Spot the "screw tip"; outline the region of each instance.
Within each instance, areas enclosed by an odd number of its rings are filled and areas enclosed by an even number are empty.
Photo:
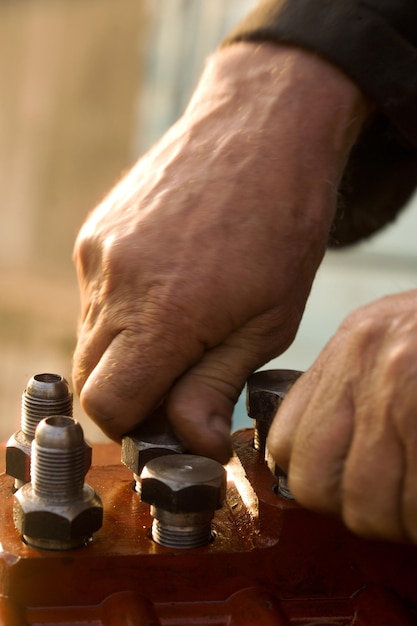
[[[40,422],[36,430],[35,437],[36,444],[44,448],[70,450],[84,445],[84,437],[81,425],[74,419],[68,416],[57,415],[47,417]]]
[[[48,373],[41,373],[33,376],[28,383],[25,392],[26,394],[37,398],[41,398],[51,400],[69,397],[72,395],[67,380],[58,374]]]

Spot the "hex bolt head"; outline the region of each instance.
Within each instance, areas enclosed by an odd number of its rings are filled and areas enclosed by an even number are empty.
[[[121,462],[132,471],[136,482],[136,490],[140,493],[140,476],[143,469],[147,463],[155,458],[175,454],[182,454],[186,452],[186,448],[176,437],[167,419],[163,415],[159,415],[154,418],[152,417],[146,422],[140,425],[133,431],[127,435],[122,439]]]
[[[157,458],[147,463],[141,474],[141,500],[151,505],[151,513],[154,517],[152,532],[155,542],[165,546],[177,548],[192,548],[207,544],[211,539],[211,521],[216,509],[221,508],[226,492],[226,472],[222,465],[209,458],[193,455],[170,455]]]
[[[14,514],[15,525],[28,545],[42,549],[65,550],[83,546],[89,541],[93,533],[101,527],[103,511],[100,498],[90,486],[84,483],[87,465],[86,460],[87,451],[81,426],[72,417],[59,415],[46,418],[39,423],[33,443],[32,468],[32,482],[26,484],[15,493]]]
[[[38,423],[44,418],[53,415],[72,415],[73,407],[73,398],[67,380],[58,374],[41,373],[33,376],[29,381],[22,395],[21,414],[21,429],[12,435],[7,443],[6,452],[6,473],[15,478],[15,488],[19,488],[24,484],[30,481],[30,468],[31,446]],[[91,462],[91,449],[90,451],[90,464]]]
[[[288,485],[286,473],[278,466],[266,447],[267,436],[274,417],[280,406],[286,394],[303,372],[296,370],[266,370],[257,372],[250,377],[247,384],[247,409],[249,417],[255,420],[254,429],[254,448],[262,453],[269,468],[276,479],[276,491],[279,495],[288,500],[294,500]]]
[[[267,436],[274,417],[286,394],[303,372],[296,370],[267,370],[256,372],[249,377],[246,389],[246,403],[248,416],[254,420],[254,448],[264,455]]]

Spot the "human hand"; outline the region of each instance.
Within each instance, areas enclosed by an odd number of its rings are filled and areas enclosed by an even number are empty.
[[[299,503],[314,510],[336,513],[353,532],[368,537],[417,542],[417,290],[382,299],[359,309],[349,316],[309,370],[295,383],[282,404],[269,433],[268,448],[278,464],[289,472],[289,486]]]
[[[77,267],[82,301],[81,325],[74,360],[73,381],[85,410],[111,438],[118,439],[151,413],[163,399],[175,432],[193,452],[226,461],[230,454],[229,428],[234,404],[249,374],[288,346],[295,335],[315,273],[323,255],[334,210],[338,183],[348,154],[367,112],[363,98],[354,85],[337,70],[309,53],[270,45],[238,44],[217,53],[209,63],[198,88],[185,114],[88,218],[76,242],[74,258]]]

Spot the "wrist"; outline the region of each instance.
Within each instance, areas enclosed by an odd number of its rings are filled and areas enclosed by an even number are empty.
[[[281,121],[295,125],[293,129],[297,136],[303,138],[306,147],[319,148],[322,153],[327,152],[333,163],[338,163],[338,169],[342,171],[350,151],[372,109],[370,102],[351,79],[335,66],[312,53],[295,47],[265,43],[239,43],[219,50],[209,59],[201,81],[187,110],[187,114],[206,113],[221,107],[223,116],[228,103],[231,116],[250,126],[250,116],[257,116],[264,121],[264,130],[270,141],[274,140],[276,130],[281,137]]]

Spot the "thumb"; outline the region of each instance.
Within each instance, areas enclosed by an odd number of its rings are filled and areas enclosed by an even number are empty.
[[[224,464],[228,461],[232,453],[230,433],[233,409],[249,375],[263,363],[264,359],[258,354],[250,353],[241,346],[233,344],[230,340],[226,343],[205,353],[204,357],[175,383],[167,397],[167,412],[176,434],[193,453],[211,457]]]

